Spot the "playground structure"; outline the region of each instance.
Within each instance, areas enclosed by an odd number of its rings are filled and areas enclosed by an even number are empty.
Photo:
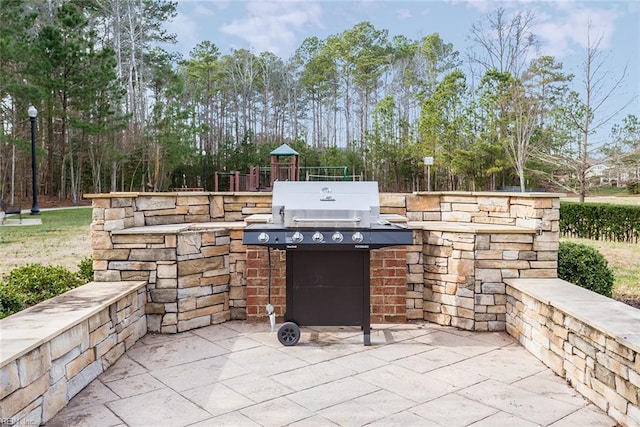
[[[229,191],[235,192],[246,191],[254,192],[259,191],[271,191],[274,181],[362,181],[362,175],[348,175],[348,166],[332,166],[300,167],[299,153],[285,143],[270,153],[270,167],[250,166],[248,174],[243,174],[238,171],[226,172],[214,172],[214,192]]]

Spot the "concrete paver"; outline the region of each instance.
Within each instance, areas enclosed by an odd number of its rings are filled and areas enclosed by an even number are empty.
[[[282,347],[267,325],[233,321],[175,335],[146,335],[111,367],[76,396],[47,426],[119,426],[332,426],[507,426],[616,426],[614,421],[570,387],[505,333],[474,333],[430,324],[374,325],[371,347],[363,346],[360,328],[340,327],[304,327],[299,345],[292,347]]]
[[[571,403],[556,400],[550,397],[498,381],[490,379],[462,390],[458,393],[468,398],[499,409],[503,411],[541,425],[546,425],[563,418],[584,406],[582,399],[577,399]]]
[[[184,396],[168,388],[164,388],[106,403],[106,406],[110,409],[126,424],[133,427],[142,427],[168,425],[186,425],[209,418],[211,414],[204,410]]]
[[[427,402],[412,408],[412,412],[428,420],[430,420],[440,425],[445,425],[453,427],[466,426],[478,421],[482,420],[500,411],[499,410],[467,398],[456,393],[452,393],[437,399]]]

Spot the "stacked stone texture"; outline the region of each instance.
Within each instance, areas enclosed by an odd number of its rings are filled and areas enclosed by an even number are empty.
[[[567,380],[570,385],[613,418],[623,426],[640,426],[640,352],[621,342],[603,329],[596,329],[579,318],[580,314],[568,313],[536,298],[526,294],[511,286],[507,286],[507,331],[535,356],[543,362],[557,374]],[[636,310],[631,307],[623,307],[628,310]]]
[[[402,319],[415,320],[422,319],[471,330],[505,330],[506,297],[503,280],[512,277],[556,277],[559,233],[559,198],[492,193],[423,193],[405,194],[381,193],[380,198],[381,213],[406,216],[414,229],[414,244],[403,249],[403,269],[395,265],[388,272],[377,264],[376,251],[372,251],[372,313],[376,320]],[[135,194],[131,193],[94,198],[94,221],[92,225],[92,242],[96,280],[148,280],[150,331],[177,332],[228,319],[258,319],[265,316],[266,250],[246,248],[242,243],[242,220],[252,214],[270,214],[271,195],[267,193],[194,193]],[[159,225],[169,227],[159,232],[123,233],[126,228]],[[272,271],[272,279],[284,286],[285,263]],[[207,228],[215,229],[216,237],[205,237]],[[271,295],[276,299],[284,296],[284,290],[278,290]],[[197,229],[188,227],[189,223],[208,223]],[[482,231],[472,230],[468,225],[485,225]],[[507,226],[507,230],[491,231],[491,225],[495,228]],[[185,229],[169,228],[183,223]]]
[[[424,320],[424,293],[425,289],[424,276],[423,236],[423,233],[416,231],[413,234],[413,245],[406,246],[406,264],[407,268],[406,279],[406,316],[408,321]]]
[[[247,252],[245,247],[242,243],[243,229],[230,229],[229,264],[229,302],[230,318],[234,320],[243,320],[247,318],[247,294],[245,285],[246,281]]]
[[[147,333],[145,310],[146,295],[144,286],[140,286],[138,290],[134,290],[90,317],[82,321],[44,341],[41,345],[16,359],[0,366],[0,419],[8,425],[39,425],[48,421],[88,384],[111,365],[140,338]],[[49,302],[52,306],[65,304],[62,296]],[[29,316],[24,312],[15,316]]]
[[[241,224],[240,219],[250,214],[270,212],[270,195],[238,196],[203,194],[140,195],[124,194],[105,199],[95,199],[92,229],[92,242],[95,280],[99,281],[144,280],[148,282],[148,297],[149,331],[165,333],[175,333],[229,320],[246,318],[245,266],[246,260],[241,231],[232,227],[216,228],[215,224],[209,228],[191,230],[187,227],[157,228],[157,232],[139,233],[126,233],[128,228],[150,226],[173,226],[181,224],[232,221]]]
[[[430,231],[425,231],[423,251],[424,261],[424,281],[425,285],[424,298],[424,319],[443,325],[450,325],[466,329],[474,329],[474,242],[475,238],[474,234]]]

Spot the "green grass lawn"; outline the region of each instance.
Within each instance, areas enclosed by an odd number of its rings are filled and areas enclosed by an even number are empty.
[[[640,299],[640,257],[640,245],[636,244],[572,238],[563,238],[562,241],[568,241],[583,244],[597,249],[607,260],[610,267],[612,268],[614,276],[614,284],[613,297],[619,299]]]
[[[80,261],[91,256],[90,227],[92,219],[92,207],[87,207],[53,210],[42,210],[40,216],[42,225],[6,226],[0,226],[0,233],[0,280],[15,268],[29,264],[55,265],[62,266],[72,271],[76,270]]]
[[[58,239],[63,239],[66,237],[75,236],[79,230],[84,230],[91,224],[92,218],[92,207],[82,207],[78,208],[71,208],[41,211],[40,215],[43,225],[0,227],[0,247],[13,243],[22,243],[26,245],[34,239],[40,239],[44,240],[53,238]]]

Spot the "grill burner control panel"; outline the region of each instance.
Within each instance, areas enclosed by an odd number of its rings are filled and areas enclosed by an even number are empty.
[[[272,247],[278,249],[297,250],[306,250],[374,249],[388,246],[412,244],[412,230],[400,228],[391,225],[361,229],[321,229],[305,228],[291,229],[266,225],[253,224],[244,229],[243,244],[248,245],[255,245]]]

